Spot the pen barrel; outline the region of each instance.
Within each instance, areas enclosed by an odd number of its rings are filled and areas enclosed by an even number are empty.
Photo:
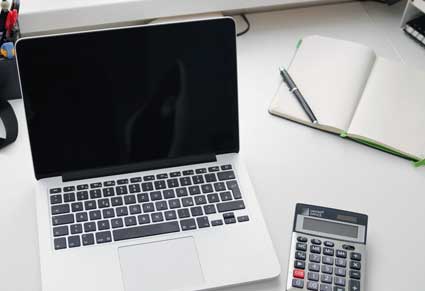
[[[317,119],[310,107],[302,95],[296,87],[292,92],[295,96],[298,101],[305,111],[308,116],[312,122],[317,122]]]

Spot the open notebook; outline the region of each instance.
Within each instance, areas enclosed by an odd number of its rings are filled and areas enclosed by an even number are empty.
[[[295,82],[318,119],[319,124],[312,124],[294,96],[290,93],[286,84],[282,82],[272,101],[269,112],[274,115],[340,135],[408,159],[415,161],[417,166],[425,164],[425,73],[385,59],[376,55],[373,50],[363,45],[347,41],[319,36],[309,36],[302,39],[298,45],[297,50],[288,70]]]

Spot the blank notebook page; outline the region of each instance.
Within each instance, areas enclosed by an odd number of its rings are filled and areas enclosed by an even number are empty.
[[[332,126],[343,130],[347,130],[354,113],[376,57],[371,49],[356,43],[319,36],[310,36],[304,38],[289,69],[289,72],[315,114],[320,124]],[[278,94],[280,101],[275,103],[279,106],[275,110],[296,118],[310,122],[308,118],[295,98],[288,90],[286,84],[282,84],[279,89]]]
[[[374,67],[351,125],[350,124],[349,133],[366,137],[413,155],[424,158],[425,150],[425,72],[420,71],[382,58],[378,58]]]

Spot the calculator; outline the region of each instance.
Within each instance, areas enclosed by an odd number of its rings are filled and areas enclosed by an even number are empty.
[[[292,291],[308,290],[317,291],[364,291],[365,282],[366,244],[368,215],[318,206],[298,203],[296,207],[291,246],[290,258],[288,271],[287,290]]]

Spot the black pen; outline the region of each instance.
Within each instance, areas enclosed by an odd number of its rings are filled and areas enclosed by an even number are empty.
[[[300,104],[305,112],[308,116],[312,123],[316,124],[319,122],[318,121],[311,109],[293,80],[285,68],[280,68],[280,73],[282,77],[284,82],[286,83],[288,87],[290,92],[294,94]]]

